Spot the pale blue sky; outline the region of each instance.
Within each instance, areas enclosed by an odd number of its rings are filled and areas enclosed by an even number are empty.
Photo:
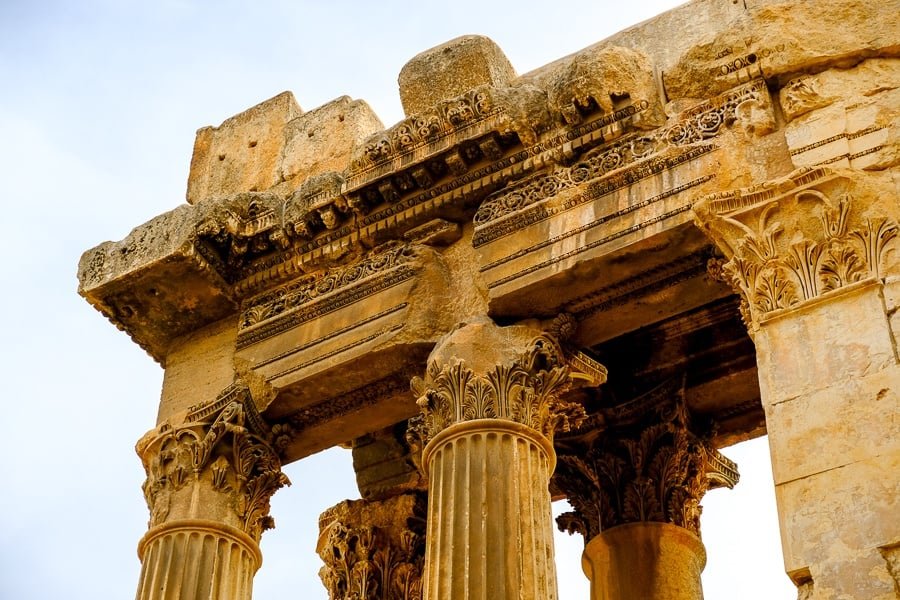
[[[7,318],[2,329],[3,432],[0,445],[0,597],[5,600],[101,600],[133,597],[139,570],[135,547],[146,526],[147,514],[140,489],[144,474],[132,446],[154,424],[162,371],[148,356],[76,295],[75,271],[80,252],[105,240],[122,238],[131,228],[183,202],[195,129],[224,119],[288,88],[306,110],[344,94],[367,100],[387,126],[402,117],[396,85],[398,71],[415,53],[467,32],[489,35],[501,46],[519,72],[525,72],[664,10],[677,2],[417,2],[219,2],[81,0],[49,2],[0,0],[0,171],[4,184],[0,307]],[[766,443],[764,439],[725,451],[741,465],[743,479],[737,490],[712,492],[704,503],[703,529],[709,560],[704,576],[707,599],[792,599],[795,593],[783,573]],[[262,600],[289,597],[318,600],[327,598],[316,576],[320,564],[314,553],[318,513],[356,492],[348,451],[332,450],[286,468],[295,485],[276,494],[272,509],[279,527],[263,537],[265,563],[257,578],[255,598]],[[557,549],[562,600],[587,598],[587,583],[580,571],[581,539],[560,537]]]

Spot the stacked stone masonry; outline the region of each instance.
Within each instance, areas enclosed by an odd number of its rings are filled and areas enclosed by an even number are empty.
[[[900,20],[900,3],[853,0],[695,0],[521,76],[496,44],[480,35],[460,37],[413,57],[398,76],[405,119],[387,128],[365,102],[344,96],[305,113],[288,91],[196,134],[185,204],[85,253],[79,265],[79,293],[166,369],[157,423],[136,447],[147,473],[148,532],[140,544],[139,599],[250,598],[262,532],[274,525],[268,499],[288,482],[280,466],[338,444],[351,446],[362,500],[340,503],[320,518],[322,579],[330,599],[557,598],[550,500],[567,497],[574,508],[558,524],[585,537],[583,565],[594,598],[702,598],[699,577],[707,558],[700,536],[699,501],[709,489],[736,485],[738,468],[719,451],[736,442],[768,434],[786,570],[802,598],[886,600],[900,596],[900,350]]]

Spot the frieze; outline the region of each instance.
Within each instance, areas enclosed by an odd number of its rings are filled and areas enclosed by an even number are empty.
[[[363,258],[352,263],[335,267],[313,274],[252,299],[245,303],[239,323],[238,348],[243,348],[327,313],[349,305],[377,292],[408,280],[417,273],[415,265],[420,253],[410,244],[392,243],[374,250]]]
[[[641,297],[703,275],[706,271],[711,251],[705,249],[657,266],[609,286],[597,290],[574,299],[565,305],[565,309],[575,314],[581,319],[626,303],[637,297]]]
[[[557,264],[578,255],[601,247],[623,237],[682,214],[691,210],[691,204],[686,204],[672,210],[610,234],[604,237],[569,251],[555,255],[545,260],[509,275],[489,282],[488,288],[492,289],[511,282],[547,267]],[[568,232],[560,237],[569,237]],[[482,267],[482,272],[488,267]]]
[[[506,188],[485,200],[475,214],[474,221],[477,227],[481,227],[529,206],[559,194],[563,190],[575,187],[604,175],[660,153],[668,148],[685,146],[713,138],[719,134],[724,126],[730,125],[739,119],[738,108],[746,102],[755,102],[769,107],[770,101],[764,81],[755,81],[682,113],[679,121],[646,134],[630,136],[609,146],[602,146],[588,153],[574,165],[528,179],[510,188]],[[487,234],[486,239],[494,239],[494,235]]]
[[[267,379],[271,381],[299,371],[343,353],[352,350],[377,339],[382,336],[396,332],[403,328],[403,323],[398,323],[381,328],[377,331],[362,338],[354,340],[330,351],[316,356],[268,376]]]
[[[412,395],[409,390],[409,375],[405,373],[395,373],[350,392],[326,399],[311,406],[299,410],[284,418],[279,422],[290,426],[295,435],[299,435],[307,428],[357,411],[364,407],[373,405],[384,397],[402,395],[408,395],[412,403]]]

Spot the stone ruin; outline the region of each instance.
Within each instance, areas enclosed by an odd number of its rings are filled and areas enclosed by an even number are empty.
[[[705,552],[699,536],[699,501],[707,489],[737,484],[737,468],[718,449],[765,433],[769,436],[786,571],[804,599],[896,599],[900,574],[900,254],[898,248],[900,132],[900,2],[696,0],[529,73],[518,75],[499,47],[483,36],[461,37],[413,57],[398,75],[405,120],[386,128],[365,102],[344,96],[305,113],[288,91],[197,133],[185,204],[85,253],[79,265],[79,293],[166,369],[157,423],[136,445],[146,471],[149,530],[140,542],[139,599],[248,599],[260,560],[259,536],[273,525],[268,499],[288,482],[280,466],[338,444],[350,445],[361,499],[340,503],[320,516],[321,578],[332,600],[556,599],[550,502],[565,497],[575,510],[558,518],[559,527],[585,536],[583,564],[594,599],[700,599]]]

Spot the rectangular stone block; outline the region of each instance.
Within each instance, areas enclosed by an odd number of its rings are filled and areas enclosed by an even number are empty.
[[[284,129],[288,122],[302,114],[302,110],[290,92],[284,92],[226,120],[219,127],[204,127],[197,132],[187,186],[187,202],[194,204],[209,198],[251,191],[264,191],[278,183],[281,158],[285,141]]]
[[[755,338],[760,375],[760,387],[763,404],[769,406],[826,388],[851,379],[865,377],[896,363],[895,350],[886,314],[881,283],[871,281],[843,288],[762,322]]]
[[[234,353],[237,324],[235,318],[227,318],[197,330],[175,341],[171,350],[167,356],[157,423],[186,411],[193,405],[214,401],[220,392],[234,382]]]
[[[790,400],[767,406],[766,416],[774,479],[777,485],[882,455],[900,453],[900,366],[895,365],[865,377],[851,380]]]
[[[816,593],[825,598],[859,598],[889,600],[895,599],[893,583],[879,548],[894,542],[900,527],[900,480],[895,476],[900,470],[900,454],[896,451],[775,486],[786,571],[790,573],[810,569]]]

